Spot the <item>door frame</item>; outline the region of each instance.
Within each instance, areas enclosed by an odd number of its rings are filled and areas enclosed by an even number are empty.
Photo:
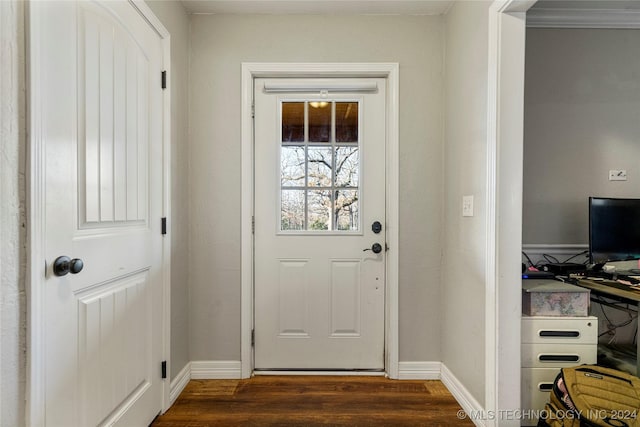
[[[520,269],[522,242],[522,224],[524,121],[525,38],[527,25],[527,12],[537,0],[494,0],[489,10],[488,95],[487,209],[486,319],[485,410],[496,414],[520,407],[520,324],[521,318]],[[640,28],[638,16],[629,17],[615,11],[576,11],[537,11],[531,28]],[[495,425],[520,426],[519,420],[501,420],[497,417],[486,422],[487,427]]]
[[[486,183],[487,187],[486,204],[487,208],[485,228],[486,235],[485,294],[485,387],[484,410],[497,414],[503,411],[520,407],[520,349],[521,293],[520,254],[522,247],[522,206],[524,103],[524,75],[526,12],[537,0],[494,0],[489,9],[488,36],[487,129]],[[520,426],[519,420],[506,420],[496,417],[485,422],[487,427],[497,425]]]
[[[399,63],[242,63],[241,88],[241,292],[241,378],[248,378],[253,374],[254,364],[252,337],[252,331],[254,323],[254,253],[253,230],[254,200],[254,135],[253,116],[254,78],[323,78],[351,77],[358,78],[376,77],[385,78],[387,83],[386,103],[386,169],[386,228],[388,249],[385,268],[386,280],[385,305],[385,372],[391,378],[397,379],[399,375],[399,301],[398,297],[399,278]]]
[[[45,142],[40,124],[42,90],[39,85],[41,80],[40,61],[40,48],[37,43],[41,29],[41,23],[32,12],[32,8],[38,7],[28,1],[25,5],[27,76],[26,80],[27,96],[27,210],[27,274],[26,281],[27,297],[27,356],[26,405],[26,424],[33,427],[44,426],[45,416],[45,370],[44,335],[45,331],[44,306],[44,291],[46,270],[45,255],[46,240],[45,225],[46,196],[45,191]],[[163,153],[162,178],[162,216],[170,218],[170,184],[171,100],[169,84],[163,91],[162,132],[162,147]],[[171,238],[168,234],[163,237],[163,253],[161,269],[163,277],[162,286],[163,301],[162,306],[161,345],[164,361],[166,359],[170,373],[170,276]],[[131,5],[145,18],[161,39],[163,55],[162,61],[163,69],[170,74],[170,33],[143,0],[128,0]],[[162,413],[169,408],[169,378],[162,380]]]

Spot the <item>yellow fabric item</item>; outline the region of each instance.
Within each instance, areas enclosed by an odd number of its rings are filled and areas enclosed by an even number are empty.
[[[584,365],[571,368],[563,368],[560,373],[568,396],[575,407],[575,411],[571,410],[563,400],[562,391],[554,385],[549,404],[544,408],[549,412],[545,423],[551,427],[610,426],[619,426],[640,427],[640,379],[636,377],[620,371],[595,365]]]

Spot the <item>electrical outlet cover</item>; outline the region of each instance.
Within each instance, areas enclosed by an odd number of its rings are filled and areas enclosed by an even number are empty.
[[[473,217],[474,213],[473,212],[473,208],[474,196],[472,195],[463,196],[462,212],[462,216],[465,217]]]
[[[626,181],[627,179],[627,171],[625,170],[609,170],[609,180],[612,181]]]

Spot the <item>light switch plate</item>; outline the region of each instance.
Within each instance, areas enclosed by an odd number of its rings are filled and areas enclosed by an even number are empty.
[[[609,180],[612,181],[626,181],[627,179],[627,171],[625,170],[609,170]]]
[[[465,217],[473,217],[474,215],[473,208],[474,200],[474,196],[472,195],[465,195],[467,196],[463,196],[462,207],[462,216]]]

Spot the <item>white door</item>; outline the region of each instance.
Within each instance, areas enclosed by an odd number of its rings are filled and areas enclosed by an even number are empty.
[[[255,79],[255,369],[260,370],[304,370],[325,369],[329,370],[384,369],[385,259],[385,79]]]
[[[161,410],[163,388],[161,376],[162,350],[162,248],[161,221],[163,197],[162,120],[163,99],[161,86],[162,46],[160,38],[132,3],[124,1],[90,2],[31,2],[30,11],[33,92],[32,120],[36,120],[44,153],[41,173],[45,174],[45,246],[46,278],[43,282],[43,350],[45,355],[44,420],[31,420],[39,425],[67,427],[104,425],[147,426]],[[65,255],[74,261],[60,264],[60,272],[55,273],[54,260]],[[65,267],[80,270],[77,259],[83,262],[82,271],[63,275]]]

